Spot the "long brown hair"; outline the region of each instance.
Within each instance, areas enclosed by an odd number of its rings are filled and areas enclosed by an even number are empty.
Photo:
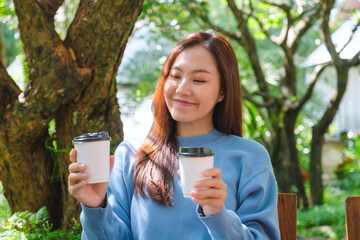
[[[164,85],[173,64],[177,56],[185,49],[199,45],[205,47],[215,58],[221,78],[221,90],[224,95],[224,100],[215,106],[213,117],[214,126],[217,130],[226,134],[230,134],[242,136],[242,114],[241,91],[237,59],[232,46],[224,37],[214,34],[203,32],[199,32],[191,34],[179,42],[171,51],[164,65],[157,84],[152,105],[154,116],[153,124],[146,138],[142,144],[137,154],[137,161],[135,167],[133,190],[134,194],[139,194],[144,198],[150,198],[164,205],[172,206],[172,199],[174,192],[174,175],[176,171],[178,161],[177,157],[178,147],[176,136],[176,122],[171,116],[165,103],[164,90]]]

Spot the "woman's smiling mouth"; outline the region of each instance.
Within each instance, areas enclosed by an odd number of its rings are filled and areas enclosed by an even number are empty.
[[[193,103],[185,100],[179,99],[173,99],[174,102],[180,105],[185,106],[190,106],[197,105],[197,103]]]

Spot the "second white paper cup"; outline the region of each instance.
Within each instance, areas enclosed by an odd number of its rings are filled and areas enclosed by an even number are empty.
[[[106,182],[109,180],[110,172],[110,138],[106,132],[100,132],[98,133],[91,133],[85,134],[74,139],[73,143],[75,148],[77,152],[77,162],[86,164],[88,169],[85,171],[89,173],[89,177],[87,182],[90,184],[95,183]]]
[[[190,194],[194,187],[195,182],[204,179],[203,172],[208,169],[213,168],[214,160],[214,154],[211,150],[204,148],[181,148],[178,155],[179,159],[179,163],[181,178],[181,184],[182,188],[183,196],[187,198],[191,198]]]

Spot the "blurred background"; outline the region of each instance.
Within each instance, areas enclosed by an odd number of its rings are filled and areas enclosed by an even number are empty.
[[[244,137],[258,141],[266,147],[271,157],[280,192],[292,192],[298,195],[298,239],[345,239],[345,196],[360,196],[360,64],[360,0],[210,0],[177,0],[111,1],[101,4],[97,1],[82,1],[76,0],[38,1],[0,0],[0,239],[80,239],[79,205],[67,192],[67,176],[68,154],[71,148],[71,139],[84,132],[109,131],[112,138],[112,152],[124,138],[138,147],[149,131],[153,118],[151,108],[152,97],[159,74],[169,52],[175,43],[193,31],[215,32],[224,36],[231,41],[237,54],[244,101]]]

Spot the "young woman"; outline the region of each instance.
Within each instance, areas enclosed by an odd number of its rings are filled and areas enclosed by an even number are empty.
[[[81,221],[83,228],[82,239],[196,239],[268,239],[275,240],[280,239],[277,215],[277,187],[268,153],[259,143],[242,138],[242,117],[241,92],[237,59],[231,44],[221,36],[202,32],[189,35],[178,43],[169,55],[159,78],[153,101],[154,120],[149,133],[138,150],[125,141],[119,145],[111,161],[113,166],[109,183],[87,184],[86,165],[76,163],[76,151],[72,150],[69,157],[73,163],[69,166],[69,192],[82,203]],[[215,151],[214,168],[206,170],[203,175],[210,178],[196,182],[191,198],[184,198],[181,189],[177,155],[179,147],[204,147]]]

